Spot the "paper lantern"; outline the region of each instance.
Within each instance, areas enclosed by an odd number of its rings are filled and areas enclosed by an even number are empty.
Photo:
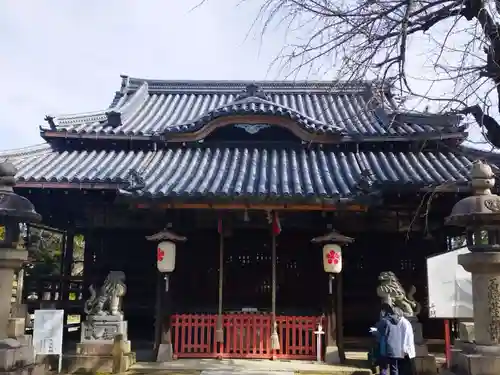
[[[176,249],[175,243],[168,241],[162,241],[157,246],[157,267],[160,272],[165,273],[171,272],[175,269],[175,265]]]
[[[341,246],[334,244],[326,244],[323,248],[323,257],[324,271],[328,273],[340,273],[342,270],[342,255]]]

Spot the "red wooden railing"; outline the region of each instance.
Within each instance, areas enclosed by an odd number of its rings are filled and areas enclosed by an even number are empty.
[[[311,316],[276,316],[281,349],[274,352],[271,348],[271,316],[267,314],[242,314],[227,314],[223,315],[224,342],[220,345],[215,342],[215,335],[217,316],[213,315],[181,314],[172,316],[173,349],[175,357],[180,358],[243,358],[316,359],[317,354],[316,335],[314,334],[322,318]],[[326,327],[323,320],[322,325]]]

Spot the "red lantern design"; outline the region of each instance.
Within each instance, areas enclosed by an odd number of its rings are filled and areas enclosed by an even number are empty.
[[[328,264],[335,264],[335,265],[339,264],[340,260],[340,254],[334,251],[335,250],[329,250],[331,251],[327,253],[327,260]]]
[[[324,271],[328,273],[338,273],[342,271],[342,262],[343,264],[342,255],[342,249],[339,245],[335,244],[326,244],[323,248],[323,261]]]
[[[163,261],[164,257],[165,257],[165,253],[162,249],[158,247],[157,250],[157,261],[159,262]]]

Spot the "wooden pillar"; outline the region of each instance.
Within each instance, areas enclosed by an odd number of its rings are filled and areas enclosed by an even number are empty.
[[[336,297],[336,281],[332,275],[327,275],[329,279],[329,287],[326,304],[326,318],[327,322],[326,341],[326,348],[327,354],[325,360],[330,363],[333,359],[328,358],[328,351],[333,348],[337,347],[337,330]]]
[[[328,298],[327,296],[326,308],[327,330],[326,335],[325,362],[329,364],[337,364],[345,361],[345,356],[343,332],[342,305],[343,296],[342,293],[342,273],[333,275],[333,274],[328,275],[329,279]]]
[[[162,308],[161,304],[163,291],[162,278],[162,274],[158,271],[156,271],[156,282],[155,305],[155,322],[154,333],[155,331],[154,340],[154,348],[153,346],[154,357],[157,358],[158,354],[159,347],[161,343],[162,333]]]
[[[63,236],[63,255],[61,267],[61,276],[60,299],[63,301],[69,301],[69,280],[70,280],[73,262],[74,244],[74,230],[70,229]]]
[[[335,295],[336,299],[336,333],[337,345],[339,353],[340,360],[343,364],[346,360],[345,353],[345,343],[343,331],[343,274],[342,272],[336,275],[336,291]]]
[[[90,286],[95,282],[95,270],[94,255],[97,250],[99,243],[96,236],[94,231],[89,228],[85,234],[84,264],[83,278],[82,293],[82,299],[85,300],[88,298],[88,290]]]
[[[172,342],[171,327],[172,301],[169,284],[170,282],[168,274],[162,274],[158,272],[160,276],[159,280],[159,284],[161,287],[159,291],[160,299],[157,303],[159,304],[159,326],[160,330],[159,339],[160,343],[158,347],[156,358],[157,362],[173,361],[173,353]]]

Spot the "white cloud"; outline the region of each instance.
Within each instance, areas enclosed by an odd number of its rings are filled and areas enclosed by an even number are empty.
[[[99,109],[109,104],[120,83],[119,74],[124,73],[134,76],[173,79],[265,79],[271,61],[281,43],[273,43],[273,37],[268,37],[262,50],[258,38],[245,39],[256,11],[249,6],[242,7],[228,6],[227,0],[212,0],[194,11],[189,12],[199,0],[168,1],[163,0],[135,1],[131,0],[83,1],[49,0],[29,0],[21,1],[7,0],[0,3],[0,31],[2,88],[0,92],[1,130],[0,149],[24,146],[40,142],[38,127],[47,113],[68,113]]]

